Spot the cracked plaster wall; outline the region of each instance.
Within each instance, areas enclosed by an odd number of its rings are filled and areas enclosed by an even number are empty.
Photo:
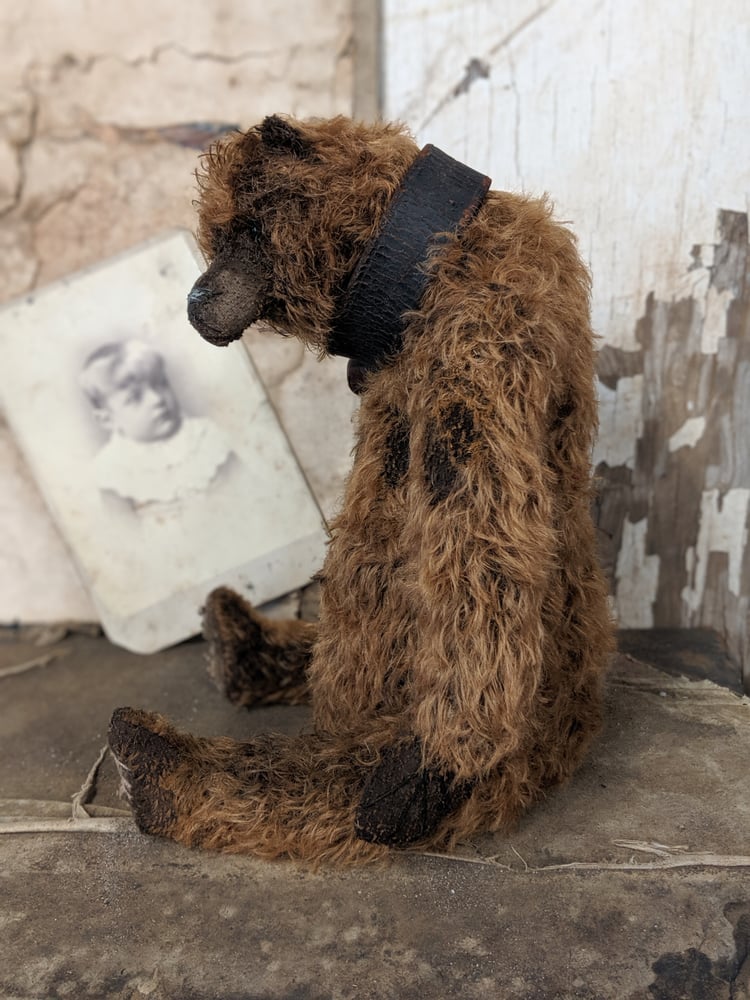
[[[165,0],[131,0],[127,5],[79,0],[31,0],[0,10],[0,303],[175,227],[193,228],[194,170],[201,140],[228,124],[247,127],[274,111],[301,116],[351,113],[353,38],[349,0],[314,0],[303,5],[281,0],[251,5],[234,0],[176,5]],[[93,617],[93,611],[5,426],[0,421],[0,494],[3,514],[0,543],[0,621]],[[254,334],[251,340],[254,357],[325,513],[333,510],[350,460],[352,403],[342,362],[321,366],[295,342],[272,343]],[[316,392],[316,421],[309,421],[309,395]]]
[[[750,137],[747,102],[750,20],[743,0],[635,2],[612,0],[441,0],[383,0],[384,112],[407,122],[421,142],[432,142],[492,176],[494,188],[552,195],[558,217],[571,223],[594,275],[593,320],[610,354],[602,354],[601,429],[596,458],[603,483],[610,539],[607,554],[619,618],[624,627],[706,624],[721,631],[750,678],[750,563],[747,461],[747,419],[750,389],[746,375],[750,333],[743,259],[747,256],[747,211],[750,192]],[[729,239],[721,231],[729,218],[745,236]],[[717,479],[715,465],[728,466],[721,455],[734,455],[730,473]],[[730,271],[743,276],[730,288],[723,278]],[[672,493],[657,487],[668,475]],[[658,335],[659,323],[668,325],[669,335]]]

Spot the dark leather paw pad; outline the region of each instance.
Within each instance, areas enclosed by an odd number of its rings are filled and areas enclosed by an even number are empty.
[[[359,839],[392,847],[404,847],[424,839],[434,833],[442,821],[459,807],[471,793],[471,783],[455,784],[451,777],[422,767],[420,742],[416,739],[385,750],[380,762],[366,782],[355,819],[355,830]]]

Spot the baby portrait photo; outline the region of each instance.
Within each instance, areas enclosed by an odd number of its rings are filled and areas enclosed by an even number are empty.
[[[185,415],[171,383],[163,356],[143,341],[128,339],[105,343],[85,359],[80,378],[81,387],[92,408],[92,412],[107,437],[106,443],[94,457],[93,465],[96,482],[103,494],[119,498],[140,514],[159,509],[169,504],[180,504],[192,495],[203,492],[236,461],[227,436],[210,418]]]
[[[219,351],[203,341],[188,324],[184,298],[200,270],[192,240],[186,233],[176,232],[9,305],[0,315],[0,360],[6,375],[2,389],[3,410],[30,470],[70,550],[109,638],[137,652],[150,652],[199,632],[199,607],[213,586],[231,584],[257,603],[271,600],[306,582],[322,560],[327,535],[323,519],[244,345],[240,342]]]

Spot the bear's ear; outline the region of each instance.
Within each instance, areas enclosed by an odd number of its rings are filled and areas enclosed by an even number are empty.
[[[276,115],[270,115],[265,118],[259,128],[259,132],[264,145],[270,149],[289,152],[301,159],[308,158],[312,153],[312,145],[297,128],[287,121]]]

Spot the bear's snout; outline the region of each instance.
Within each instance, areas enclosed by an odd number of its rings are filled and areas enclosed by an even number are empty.
[[[217,346],[225,346],[240,337],[245,329],[257,320],[262,299],[262,292],[259,282],[253,280],[252,276],[244,275],[228,268],[211,268],[199,277],[187,295],[187,312],[190,323],[206,341]]]
[[[188,294],[187,299],[187,310],[189,322],[200,334],[206,340],[214,344],[226,344],[228,340],[222,331],[211,325],[205,309],[208,302],[216,297],[218,293],[215,289],[210,288],[201,283],[206,276],[202,276],[196,282]]]

